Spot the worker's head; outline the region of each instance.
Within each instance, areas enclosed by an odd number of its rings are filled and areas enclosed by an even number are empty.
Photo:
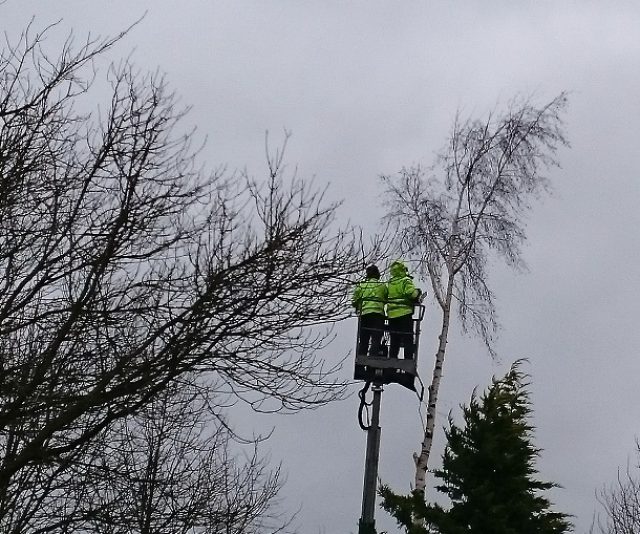
[[[403,262],[398,259],[390,264],[389,270],[391,277],[399,277],[403,276],[407,274],[407,268]]]
[[[372,278],[379,279],[380,277],[380,273],[378,267],[375,265],[369,265],[366,269],[366,277],[368,278]]]

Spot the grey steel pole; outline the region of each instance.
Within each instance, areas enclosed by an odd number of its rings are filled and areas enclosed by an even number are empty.
[[[375,521],[374,517],[375,509],[375,503],[377,484],[380,441],[380,433],[379,418],[381,398],[383,387],[381,383],[373,383],[372,388],[373,393],[372,414],[370,426],[367,432],[367,442],[363,491],[362,514],[359,523],[358,534],[375,534]]]

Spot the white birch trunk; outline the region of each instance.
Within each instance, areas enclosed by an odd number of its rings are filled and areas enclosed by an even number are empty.
[[[414,458],[416,469],[414,484],[414,490],[424,493],[426,485],[426,476],[428,469],[428,463],[433,441],[433,436],[435,425],[437,401],[446,349],[450,321],[450,317],[453,283],[453,277],[450,277],[449,285],[443,307],[442,324],[431,384],[428,388],[428,400],[426,412],[426,421],[424,434],[420,454],[414,453]]]

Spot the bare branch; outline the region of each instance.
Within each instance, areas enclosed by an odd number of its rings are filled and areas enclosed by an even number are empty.
[[[401,170],[398,176],[383,176],[387,192],[387,219],[401,236],[401,252],[419,264],[421,275],[430,280],[436,300],[442,311],[441,329],[427,408],[427,423],[421,451],[417,457],[416,490],[423,491],[433,435],[438,392],[446,348],[452,304],[456,304],[463,331],[473,331],[478,334],[493,356],[493,341],[498,325],[493,295],[488,282],[488,262],[490,257],[497,256],[514,268],[524,269],[520,248],[526,237],[523,220],[530,207],[530,200],[538,197],[548,190],[549,182],[545,172],[549,167],[559,165],[554,155],[560,146],[567,145],[560,116],[566,105],[567,96],[563,93],[539,109],[526,100],[514,100],[503,115],[490,114],[486,120],[462,120],[458,114],[446,148],[428,175],[421,167]]]
[[[357,229],[335,223],[339,204],[326,201],[323,190],[284,169],[284,147],[267,157],[266,180],[203,170],[199,165],[193,131],[181,132],[186,111],[158,73],[142,74],[126,60],[105,73],[112,94],[106,108],[94,112],[87,102],[99,77],[94,62],[121,38],[88,39],[77,48],[71,35],[56,56],[47,55],[44,44],[47,31],[31,35],[28,28],[16,46],[6,46],[0,57],[0,406],[0,531],[13,534],[56,531],[81,520],[96,519],[101,511],[61,500],[74,480],[80,481],[88,456],[99,453],[105,437],[125,428],[175,384],[191,376],[200,388],[215,382],[217,398],[240,399],[260,411],[312,409],[342,396],[345,385],[336,373],[341,361],[324,362],[317,352],[333,340],[332,324],[350,315],[349,294],[351,282],[360,271],[362,246]]]
[[[595,518],[590,533],[613,534],[634,534],[640,531],[640,478],[638,474],[638,464],[633,466],[628,465],[623,473],[618,471],[616,482],[610,486],[602,489],[597,495],[597,499],[603,513]],[[640,454],[640,445],[636,442],[636,461]]]

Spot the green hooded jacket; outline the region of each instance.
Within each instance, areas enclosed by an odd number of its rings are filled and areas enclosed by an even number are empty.
[[[360,315],[365,315],[374,313],[384,315],[384,308],[387,298],[387,288],[385,283],[376,278],[367,278],[357,284],[353,292],[352,303]]]
[[[412,279],[408,274],[407,268],[403,262],[399,261],[395,261],[389,266],[390,278],[387,284],[388,295],[387,310],[387,317],[394,318],[405,316],[413,313],[414,305],[422,292],[415,286]]]

